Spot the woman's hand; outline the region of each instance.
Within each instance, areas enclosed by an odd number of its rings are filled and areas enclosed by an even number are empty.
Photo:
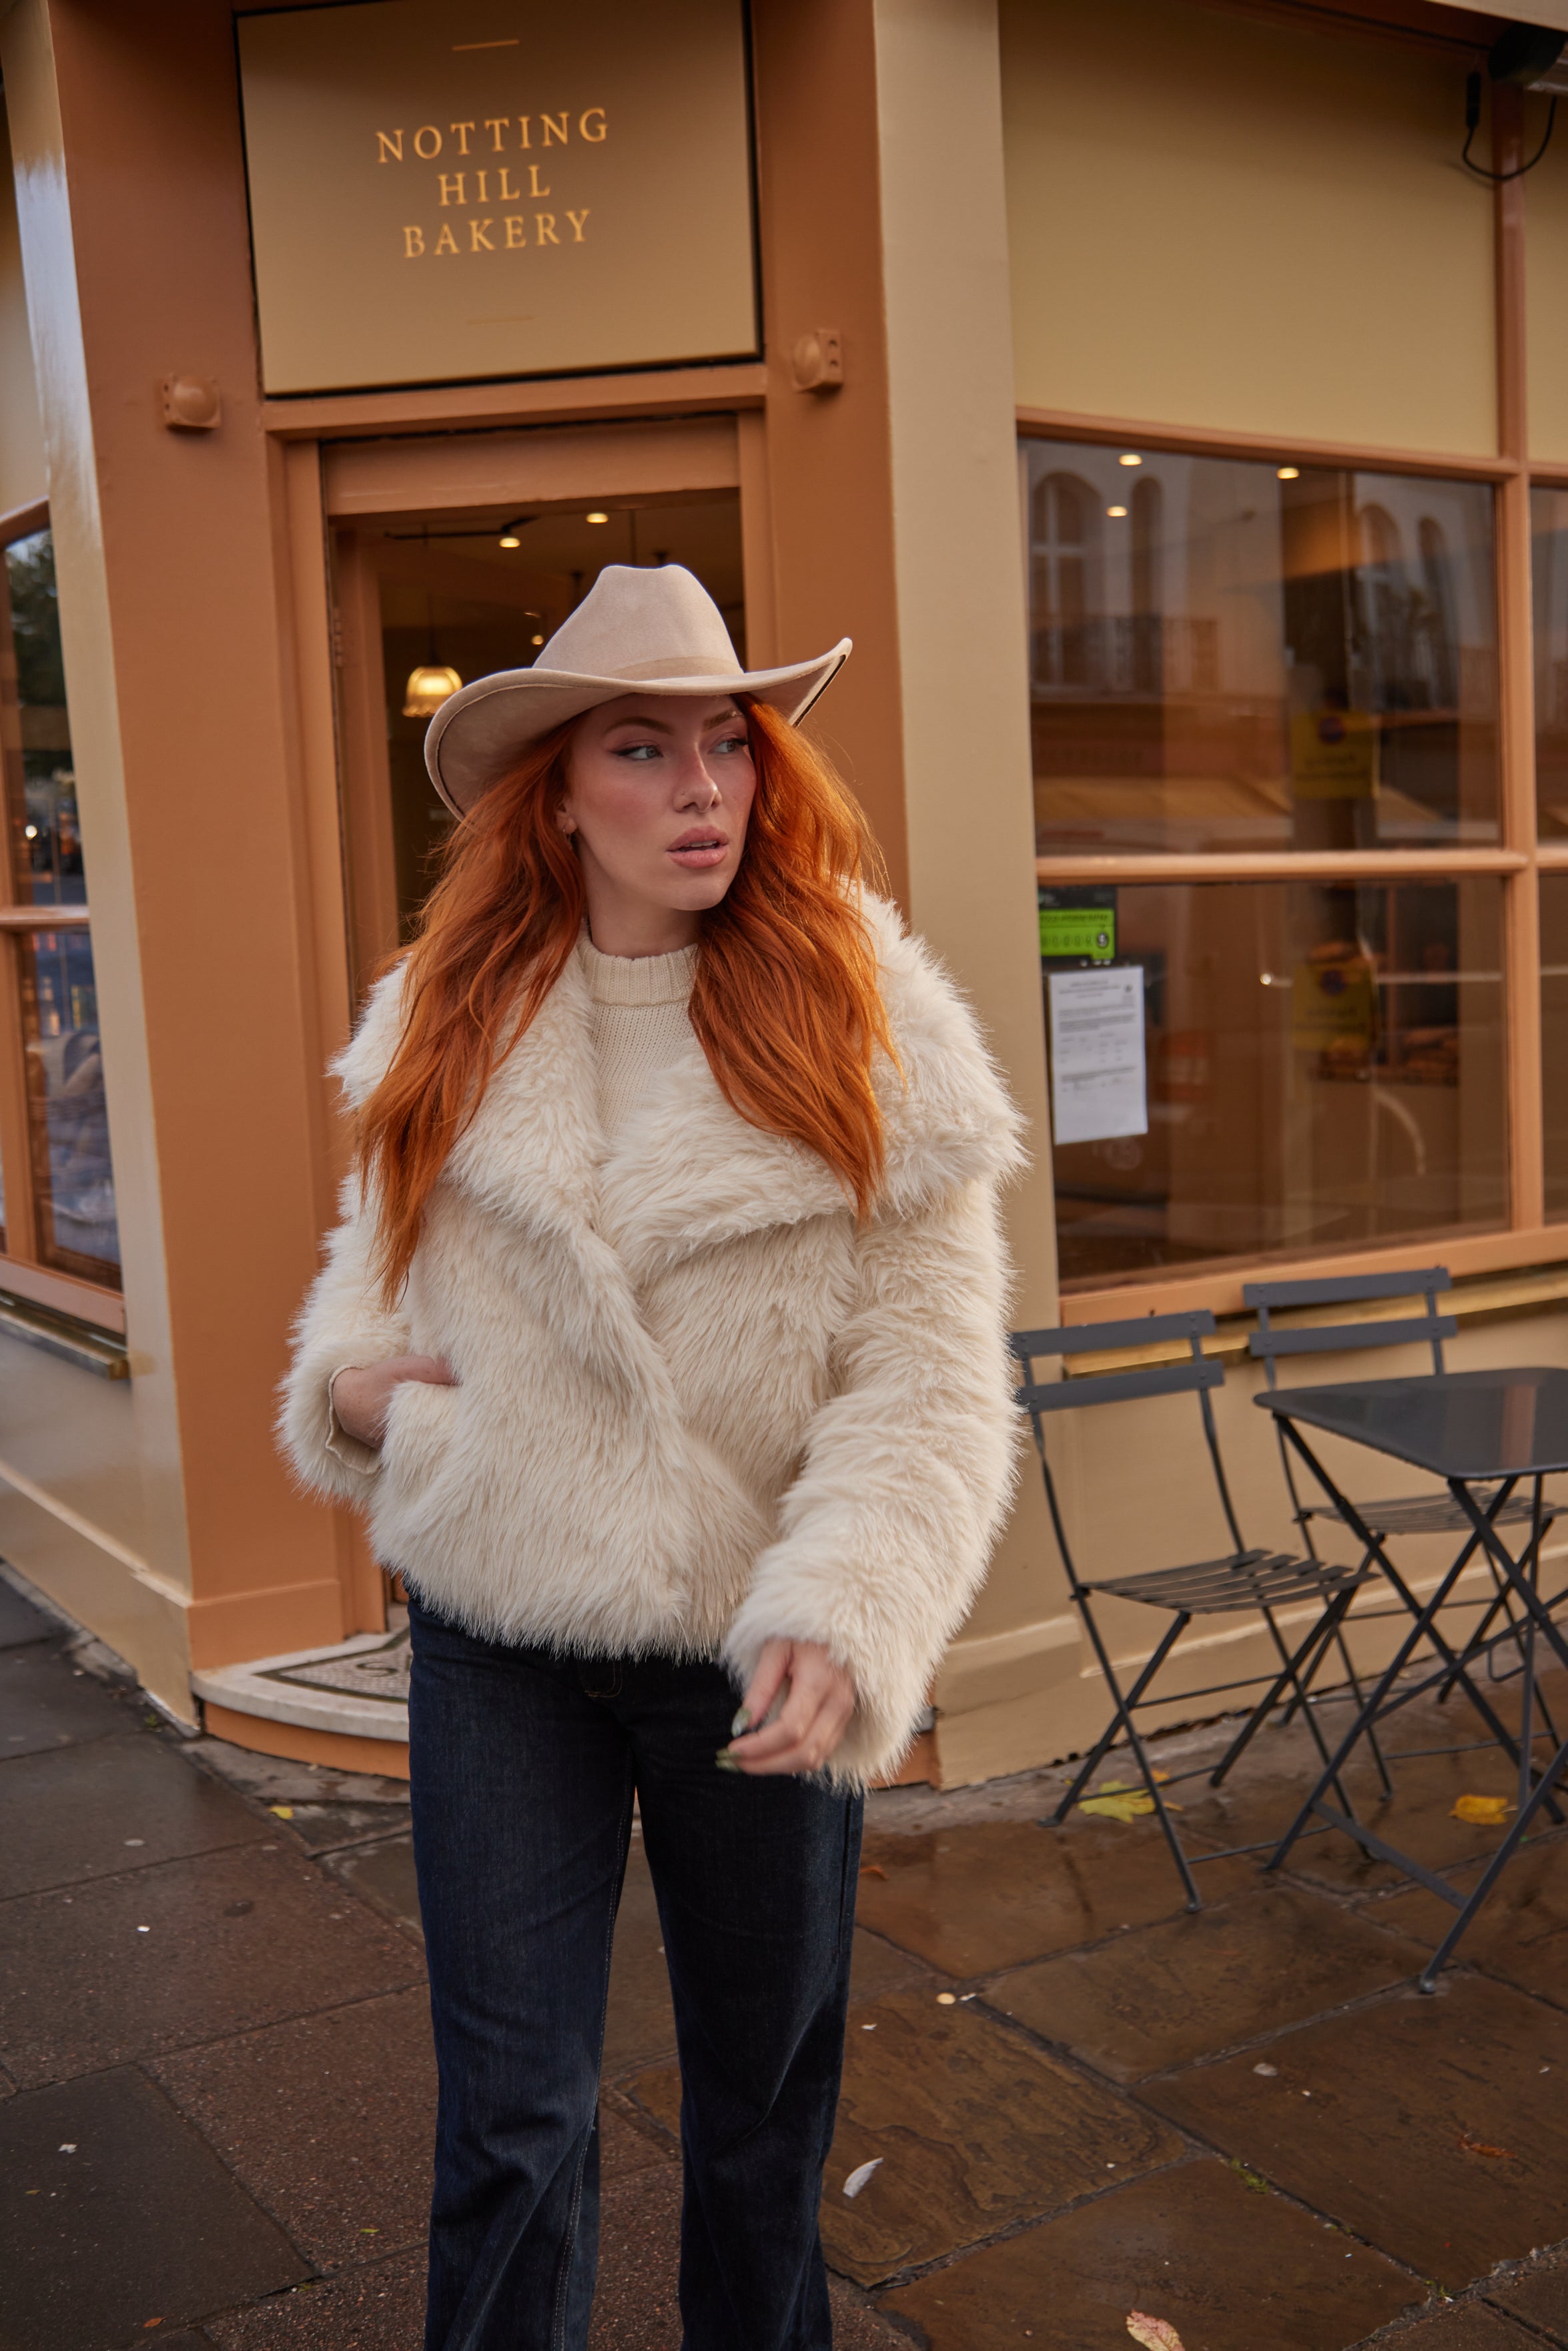
[[[405,1380],[437,1384],[458,1384],[456,1374],[444,1358],[421,1354],[409,1354],[389,1359],[366,1367],[346,1367],[335,1375],[332,1384],[332,1404],[339,1424],[349,1437],[370,1447],[380,1447],[384,1437],[388,1409],[394,1388]]]
[[[820,1644],[777,1637],[765,1644],[736,1720],[740,1734],[719,1755],[721,1764],[754,1776],[810,1773],[822,1768],[836,1750],[853,1715],[857,1694],[852,1677]],[[776,1719],[762,1729],[747,1731],[747,1723],[761,1723],[787,1681],[788,1694]]]

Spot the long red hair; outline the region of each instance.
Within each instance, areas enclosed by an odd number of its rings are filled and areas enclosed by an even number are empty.
[[[743,1120],[816,1151],[838,1175],[861,1219],[870,1213],[883,1171],[883,1135],[872,1075],[877,1048],[896,1059],[878,986],[875,948],[858,904],[862,882],[875,875],[874,854],[862,814],[828,764],[792,724],[765,704],[745,702],[757,780],[742,863],[726,898],[703,916],[690,1017],[720,1090]],[[476,1111],[496,1068],[517,1046],[565,969],[584,921],[585,893],[578,857],[556,821],[576,720],[540,739],[509,776],[486,792],[454,830],[406,962],[401,1036],[390,1067],[358,1114],[360,1179],[379,1199],[378,1267],[389,1299],[402,1290],[418,1244],[425,1209],[450,1152]]]

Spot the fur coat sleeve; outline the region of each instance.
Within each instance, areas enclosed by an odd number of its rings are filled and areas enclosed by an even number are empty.
[[[833,1778],[859,1782],[889,1771],[907,1748],[937,1665],[978,1588],[1016,1481],[1018,1424],[1005,1342],[1010,1274],[999,1225],[999,1186],[1022,1162],[1018,1120],[967,1007],[921,943],[904,934],[892,908],[875,906],[885,997],[904,1077],[883,1072],[888,1173],[882,1209],[855,1241],[852,1298],[835,1346],[834,1392],[809,1425],[798,1475],[782,1499],[778,1539],[764,1551],[726,1638],[724,1656],[744,1682],[770,1636],[818,1641],[854,1676],[857,1714],[831,1766]]]
[[[364,1502],[366,1479],[380,1468],[380,1454],[350,1438],[336,1426],[329,1395],[332,1374],[345,1365],[369,1365],[412,1351],[411,1327],[405,1307],[388,1308],[382,1300],[371,1262],[375,1238],[374,1200],[362,1198],[357,1177],[346,1178],[340,1197],[340,1220],[327,1240],[324,1264],[296,1322],[291,1366],[282,1394],[278,1437],[302,1483],[327,1499]],[[336,1066],[340,1076],[372,1054],[378,1062],[389,1058],[397,1032],[402,972],[394,972],[378,985],[352,1044]]]
[[[783,1635],[819,1642],[854,1676],[857,1712],[831,1767],[833,1778],[858,1782],[889,1771],[908,1745],[939,1658],[961,1624],[982,1576],[1014,1481],[1014,1415],[1001,1353],[1006,1285],[993,1186],[977,1177],[956,1186],[907,1217],[881,1220],[860,1244],[855,1301],[839,1343],[842,1386],[811,1423],[800,1473],[782,1500],[780,1537],[765,1551],[727,1636],[724,1655],[744,1684],[768,1638]]]

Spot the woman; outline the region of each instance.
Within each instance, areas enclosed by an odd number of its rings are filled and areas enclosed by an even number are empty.
[[[960,1000],[887,905],[860,892],[864,840],[853,808],[793,725],[848,655],[747,675],[708,596],[685,570],[609,568],[531,668],[476,681],[445,704],[428,734],[429,771],[460,818],[417,942],[379,984],[340,1070],[357,1118],[359,1171],[301,1322],[283,1414],[287,1448],[308,1485],[368,1508],[374,1546],[411,1592],[413,1816],[440,2079],[427,2351],[535,2351],[585,2343],[596,2258],[598,2079],[612,1924],[636,1809],[659,1903],[682,2058],[685,2190],[680,2293],[687,2351],[824,2351],[831,2334],[816,2214],[841,2067],[863,1785],[905,1750],[939,1656],[975,1591],[1009,1484],[1011,1447],[995,1189],[1018,1155],[1013,1114]]]

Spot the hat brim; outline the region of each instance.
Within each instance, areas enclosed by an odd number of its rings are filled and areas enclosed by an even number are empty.
[[[651,698],[730,694],[764,701],[797,724],[826,689],[847,658],[853,642],[847,638],[817,660],[762,671],[641,680],[528,668],[494,673],[462,688],[441,705],[427,729],[424,747],[426,768],[441,799],[459,818],[514,768],[530,743],[602,703],[631,695]]]

